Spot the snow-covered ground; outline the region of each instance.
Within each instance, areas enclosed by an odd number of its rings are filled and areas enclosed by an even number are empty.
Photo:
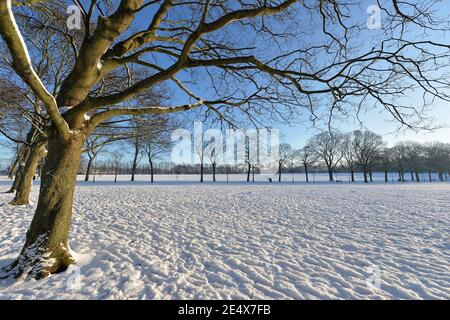
[[[80,182],[77,189],[70,243],[80,262],[65,272],[42,280],[13,283],[9,280],[0,282],[0,299],[70,298],[91,299],[242,299],[252,298],[285,299],[326,299],[331,298],[354,299],[390,298],[409,299],[429,298],[450,299],[450,208],[449,203],[450,183],[392,184],[353,184],[255,183],[223,183],[163,182],[152,185],[142,181],[133,184],[123,181],[115,185],[104,178],[95,184]],[[9,263],[20,252],[26,230],[31,220],[37,197],[37,186],[33,186],[32,205],[16,208],[8,205],[12,195],[0,194],[0,266]],[[6,190],[10,182],[0,178],[0,192]]]

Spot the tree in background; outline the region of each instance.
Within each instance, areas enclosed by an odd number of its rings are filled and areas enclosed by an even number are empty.
[[[309,168],[313,166],[317,161],[318,160],[317,155],[314,151],[314,147],[308,144],[296,152],[296,157],[298,158],[302,165],[305,173],[305,176],[306,182],[309,182]]]
[[[390,149],[386,147],[385,147],[381,149],[379,164],[380,162],[380,167],[384,174],[384,179],[385,183],[388,183],[388,174],[391,169],[392,169],[393,165],[393,160],[394,160]]]
[[[421,144],[415,142],[409,141],[405,141],[403,145],[405,149],[405,156],[407,160],[410,172],[411,177],[411,181],[420,182],[419,172],[421,168],[423,159],[422,157],[423,149]]]
[[[362,131],[358,130],[353,132],[353,142],[354,152],[359,165],[363,168],[364,182],[368,184],[368,174],[370,174],[370,179],[372,182],[372,168],[374,164],[379,156],[381,151],[384,146],[384,143],[381,136],[370,131]]]
[[[153,119],[143,127],[143,132],[142,138],[143,144],[142,148],[148,159],[151,179],[151,183],[155,182],[154,181],[154,164],[156,160],[168,151],[171,145],[171,140],[170,133],[175,129],[175,124],[169,118],[165,117],[158,117],[155,119]]]
[[[279,146],[279,153],[277,158],[278,170],[278,181],[281,182],[282,180],[282,173],[284,168],[286,164],[293,156],[293,151],[291,145],[290,145],[286,143],[281,143]]]
[[[323,132],[313,137],[308,143],[313,149],[315,153],[317,158],[323,161],[327,168],[330,182],[334,181],[334,170],[341,160],[343,156],[342,149],[343,137],[342,133],[338,132],[330,132],[326,131],[328,132]]]
[[[393,147],[391,148],[392,156],[393,159],[395,164],[396,169],[398,173],[398,181],[405,182],[405,178],[404,176],[405,172],[406,160],[406,151],[403,143],[401,142],[402,143],[398,143]]]
[[[351,177],[351,182],[355,182],[355,178],[354,176],[356,163],[357,161],[356,157],[355,146],[354,135],[351,133],[347,133],[343,135],[342,148],[342,159],[344,163],[344,164],[348,169],[350,173]]]

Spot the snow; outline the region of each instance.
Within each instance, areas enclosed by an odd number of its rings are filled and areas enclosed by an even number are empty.
[[[166,181],[152,185],[144,181],[133,183],[122,181],[116,185],[109,181],[112,177],[100,177],[97,183],[78,182],[69,248],[78,262],[63,273],[51,276],[41,281],[0,281],[0,299],[261,299],[450,299],[450,235],[449,183],[335,184],[275,183],[261,182],[253,184],[238,182],[205,183]],[[0,193],[0,266],[9,264],[20,252],[26,230],[32,218],[38,189],[36,184],[32,192],[32,205],[17,208],[8,205],[12,195]],[[8,189],[10,182],[0,178],[0,191]]]

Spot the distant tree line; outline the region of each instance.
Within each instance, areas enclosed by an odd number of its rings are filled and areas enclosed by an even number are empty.
[[[286,143],[282,143],[278,146],[279,151],[275,164],[278,181],[282,181],[283,174],[304,173],[306,182],[310,182],[310,172],[326,172],[330,181],[335,181],[335,174],[345,172],[349,174],[349,180],[354,183],[356,174],[361,173],[365,183],[373,182],[373,172],[382,172],[384,176],[384,182],[388,182],[390,173],[396,173],[396,180],[400,182],[411,181],[419,182],[423,179],[432,182],[436,174],[439,181],[446,181],[450,173],[450,144],[435,142],[420,143],[411,141],[400,142],[392,147],[387,147],[381,136],[371,131],[356,130],[348,133],[326,131],[313,136],[303,148],[297,149]],[[199,159],[199,163],[178,165],[163,160],[169,151],[171,143],[167,132],[171,127],[165,122],[160,126],[157,134],[152,130],[142,133],[131,135],[125,142],[120,151],[113,149],[95,165],[95,173],[109,175],[128,174],[133,182],[136,174],[143,175],[149,174],[153,183],[155,174],[169,174],[174,175],[187,174],[200,175],[200,181],[204,182],[204,175],[212,175],[212,180],[216,182],[216,175],[243,174],[248,182],[255,181],[255,174],[261,173],[261,168],[249,155],[249,145],[247,140],[245,146],[245,158],[240,165],[223,165],[212,156],[205,153]],[[88,174],[92,171],[91,156],[80,165],[79,174]],[[149,158],[147,164],[140,164],[141,158]],[[128,162],[124,161],[125,152],[129,152]],[[151,146],[147,144],[150,137],[154,140]],[[148,157],[150,150],[154,150]],[[86,153],[90,152],[88,147]]]
[[[397,172],[399,182],[406,182],[408,178],[412,181],[421,182],[421,173],[427,173],[427,181],[433,181],[433,173],[437,174],[439,181],[447,180],[450,172],[450,144],[435,142],[420,143],[411,141],[399,142],[391,148],[387,147],[381,136],[371,131],[356,130],[348,133],[336,132],[323,132],[312,137],[303,148],[294,151],[289,145],[285,144],[280,149],[280,164],[278,172],[280,182],[283,169],[292,172],[301,167],[306,176],[306,181],[309,181],[309,172],[311,168],[328,171],[329,181],[334,181],[334,173],[340,171],[347,171],[350,175],[350,181],[355,182],[355,173],[362,171],[365,183],[372,182],[374,172],[384,172],[384,182],[388,182],[388,172]]]

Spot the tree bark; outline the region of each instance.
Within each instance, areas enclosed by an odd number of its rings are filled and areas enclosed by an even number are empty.
[[[48,154],[44,166],[39,198],[35,214],[27,233],[25,244],[17,260],[6,270],[16,277],[25,274],[30,278],[38,279],[63,271],[74,262],[69,250],[68,237],[71,221],[73,200],[76,182],[76,177],[85,138],[85,134],[79,134],[66,141],[62,140],[52,131],[48,141]]]
[[[333,182],[334,180],[333,173],[333,169],[332,171],[331,167],[328,167],[329,179],[330,182]]]
[[[201,177],[200,178],[200,182],[203,182],[204,180],[204,176],[203,178],[204,172],[204,167],[203,162],[201,162],[200,167],[200,173]]]
[[[279,178],[278,176],[278,181],[281,182],[282,178],[282,165],[283,164],[279,163],[278,172]]]
[[[416,182],[420,182],[419,174],[417,171],[415,172]]]
[[[92,169],[92,165],[94,158],[90,156],[89,155],[89,159],[87,167],[84,181],[89,181],[90,175]]]
[[[388,183],[388,171],[384,171],[384,175],[385,183]]]
[[[149,164],[150,168],[151,182],[152,184],[154,181],[154,171],[153,162],[151,157],[149,154]]]
[[[414,181],[414,176],[413,171],[410,171],[411,181]]]
[[[25,147],[24,146],[20,146],[18,151],[14,162],[10,168],[8,172],[8,179],[13,179],[15,176],[19,165],[22,160]]]
[[[351,182],[355,182],[354,173],[353,167],[351,170]]]
[[[32,182],[36,174],[37,168],[41,159],[45,154],[45,142],[40,141],[31,146],[29,152],[25,165],[22,172],[18,183],[16,192],[15,197],[10,204],[13,205],[29,205],[29,197],[32,185]]]
[[[251,166],[251,165],[252,164],[248,163],[247,174],[247,182],[250,182]]]
[[[133,161],[131,176],[131,181],[135,181],[135,173],[137,168],[137,164],[139,153],[139,148],[137,144],[135,146],[135,151]]]
[[[17,170],[15,174],[13,183],[11,187],[6,193],[15,193],[17,189],[21,179],[25,166],[23,161],[20,161]]]
[[[428,172],[429,182],[432,182],[432,176],[431,171]]]
[[[370,168],[369,172],[369,176],[370,182],[373,182],[373,172]]]
[[[307,164],[304,164],[304,167],[306,179],[307,184],[309,181],[308,172],[308,168]]]
[[[215,162],[213,163],[212,164],[213,178],[213,182],[216,182],[216,164]]]
[[[368,183],[368,178],[367,169],[365,168],[363,168],[364,182],[364,183]]]

